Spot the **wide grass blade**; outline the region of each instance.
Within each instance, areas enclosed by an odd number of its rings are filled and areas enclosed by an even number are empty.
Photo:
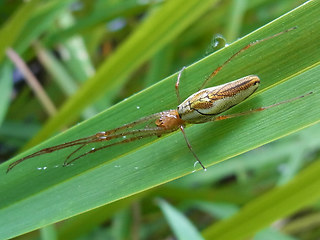
[[[93,134],[100,131],[113,128],[136,119],[159,111],[176,107],[174,84],[176,80],[176,74],[108,109],[90,120],[86,121],[16,157],[0,166],[1,181],[0,188],[2,193],[0,197],[0,226],[1,238],[9,238],[50,224],[129,196],[191,173],[195,170],[193,166],[194,160],[187,148],[180,132],[159,138],[147,139],[116,147],[89,155],[68,167],[61,167],[70,150],[65,150],[31,159],[19,165],[6,175],[5,173],[9,163],[43,148]],[[318,19],[320,9],[318,1],[311,1],[229,46],[187,68],[183,75],[181,86],[181,96],[184,98],[198,90],[203,80],[219,65],[235,52],[250,42],[257,40],[296,26],[297,29],[256,46],[242,54],[223,69],[209,85],[214,85],[230,81],[249,74],[257,74],[262,80],[261,88],[254,96],[242,104],[229,110],[229,114],[271,104],[312,92],[310,96],[254,115],[212,123],[190,126],[186,132],[194,149],[204,164],[209,166],[262,145],[319,122],[320,118],[319,98],[320,50],[318,44],[320,23]],[[300,188],[307,188],[311,178]],[[27,219],[20,216],[28,216]]]

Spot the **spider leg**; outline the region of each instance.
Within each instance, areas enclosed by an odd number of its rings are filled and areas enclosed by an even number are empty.
[[[121,126],[120,127],[105,131],[106,132],[104,132],[99,133],[104,135],[102,136],[106,136],[111,135],[120,131],[123,130],[135,127],[135,126],[146,122],[154,119],[155,120],[161,116],[162,112],[157,112],[159,113],[152,114],[148,116],[144,117],[141,118],[135,121],[125,124]]]
[[[7,173],[15,167],[15,166],[28,159],[39,156],[45,154],[50,153],[66,148],[81,144],[83,144],[89,141],[89,142],[96,136],[94,135],[91,136],[79,139],[61,144],[54,146],[42,149],[32,154],[26,156],[10,164],[7,169],[6,173]]]
[[[181,102],[181,100],[179,90],[180,79],[183,71],[185,70],[185,65],[179,72],[177,79],[177,81],[175,85],[176,93],[178,104],[182,103]]]
[[[202,163],[193,150],[193,149],[188,139],[187,138],[186,134],[185,133],[184,128],[181,124],[180,129],[183,135],[189,149],[199,164],[200,164],[204,171],[206,171],[207,170],[205,166]]]
[[[222,68],[226,65],[237,56],[251,47],[256,45],[260,43],[271,39],[288,32],[292,30],[296,29],[296,27],[292,27],[292,28],[286,30],[259,40],[252,42],[245,46],[235,53],[221,65],[217,67],[203,83],[200,88],[199,90],[203,89],[208,82],[222,70]]]
[[[63,164],[63,166],[66,166],[66,164],[69,158],[74,154],[87,145],[87,144],[88,143],[84,144],[79,147],[68,155]]]
[[[138,136],[134,136],[117,142],[113,143],[97,148],[93,148],[89,151],[78,156],[69,161],[65,161],[64,166],[67,166],[79,159],[89,154],[105,149],[113,146],[131,142],[145,138],[149,137],[156,136],[161,132],[161,134],[168,133],[172,131],[166,131],[162,129],[149,129],[149,134],[148,132],[144,134]],[[122,137],[128,135],[118,135]],[[108,141],[109,139],[105,140],[104,141]],[[137,131],[136,133],[138,133]],[[102,141],[104,140],[100,140]]]
[[[140,132],[144,130],[142,129],[137,131],[135,130],[124,132],[120,134],[114,134],[116,133],[143,123],[160,117],[162,113],[160,112],[139,119],[130,123],[124,125],[120,127],[103,132],[99,132],[93,135],[68,142],[54,146],[42,149],[36,152],[17,160],[9,165],[6,172],[7,173],[13,169],[16,166],[22,162],[28,159],[39,156],[45,154],[50,153],[66,148],[72,147],[78,145],[86,145],[90,143],[95,142],[117,138],[121,136],[133,134],[136,134],[136,132]],[[75,152],[79,151],[83,146],[73,151]],[[70,154],[73,155],[73,153]]]

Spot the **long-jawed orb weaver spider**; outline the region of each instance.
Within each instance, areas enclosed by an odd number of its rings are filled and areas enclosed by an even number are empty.
[[[294,27],[268,37],[250,43],[234,54],[215,70],[211,74],[204,82],[199,91],[191,95],[174,109],[160,112],[144,117],[132,122],[110,130],[99,132],[93,135],[43,149],[22,158],[10,164],[7,169],[7,173],[17,165],[25,160],[38,156],[74,146],[79,146],[67,156],[63,165],[65,166],[69,165],[78,159],[90,154],[112,146],[132,142],[144,138],[155,136],[160,136],[180,129],[184,137],[190,151],[205,171],[206,169],[193,150],[186,136],[184,129],[187,124],[195,124],[204,123],[210,121],[217,121],[246,115],[258,112],[286,103],[296,100],[312,93],[313,92],[267,106],[243,112],[226,115],[218,115],[243,101],[255,92],[260,83],[259,77],[255,75],[250,75],[228,83],[213,87],[203,89],[206,84],[227,64],[238,55],[251,47],[260,43],[279,36],[296,28]],[[89,151],[72,158],[73,155],[81,149],[90,144],[99,142],[107,142],[108,144],[97,148],[93,148]],[[179,73],[175,87],[178,101],[180,102],[179,85],[183,68]],[[145,126],[138,129],[131,129],[142,124]],[[115,139],[121,140],[112,143],[108,142]]]

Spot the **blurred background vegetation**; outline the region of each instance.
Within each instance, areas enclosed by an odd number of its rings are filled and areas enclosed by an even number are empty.
[[[301,0],[242,0],[206,1],[207,8],[182,31],[159,49],[135,60],[137,64],[131,64],[118,81],[109,80],[109,87],[97,91],[98,99],[85,99],[73,112],[69,110],[70,118],[55,125],[56,129],[49,131],[29,142],[56,113],[56,109],[67,103],[78,101],[69,99],[78,94],[82,86],[89,87],[88,79],[94,80],[96,71],[100,76],[104,72],[97,70],[107,62],[112,55],[147,17],[164,3],[160,0],[104,0],[32,1],[27,4],[23,1],[13,1],[5,0],[0,2],[0,22],[1,26],[0,59],[2,66],[0,84],[1,91],[0,134],[0,155],[2,163],[16,154],[23,148],[42,141],[60,129],[93,116],[105,109],[148,87],[224,46],[225,42],[230,43],[306,2]],[[200,233],[216,222],[236,214],[243,206],[276,187],[285,185],[303,168],[319,156],[320,134],[319,124],[308,128],[255,150],[218,164],[205,174],[198,172],[144,192],[93,210],[72,218],[24,235],[17,239],[120,239],[201,239]],[[320,239],[320,201],[293,213],[283,219],[278,219],[270,226],[250,235],[254,239]],[[7,67],[9,62],[5,52],[8,47],[13,47],[36,77],[51,103],[39,101],[40,87],[36,85],[32,91],[22,72],[12,65]],[[127,52],[129,60],[131,52]]]

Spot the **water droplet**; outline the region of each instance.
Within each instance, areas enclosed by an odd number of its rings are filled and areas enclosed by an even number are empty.
[[[194,169],[196,166],[196,165],[200,162],[196,161],[194,164]]]

